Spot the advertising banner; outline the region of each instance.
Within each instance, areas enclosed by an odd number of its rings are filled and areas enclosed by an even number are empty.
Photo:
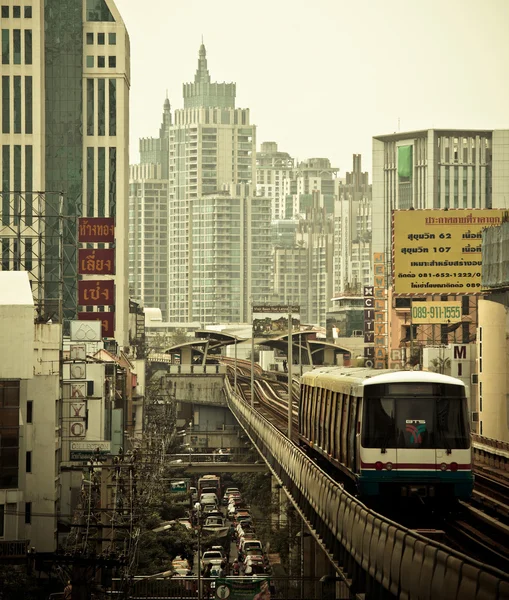
[[[78,274],[91,274],[112,275],[115,273],[114,262],[114,249],[79,249],[78,254]]]
[[[108,306],[114,304],[114,281],[112,280],[84,280],[78,281],[78,304],[83,306],[90,305],[103,305]]]
[[[438,301],[434,302],[412,302],[412,324],[441,324],[456,323],[461,321],[461,301]]]
[[[84,218],[79,218],[78,241],[82,243],[113,243],[115,238],[114,235],[114,218],[96,218],[82,217]]]
[[[415,210],[393,211],[393,273],[394,291],[395,295],[464,294],[477,294],[481,292],[482,230],[487,227],[500,225],[505,211],[496,209],[456,209],[452,210]]]
[[[296,305],[257,305],[253,307],[253,337],[264,337],[279,336],[287,334],[289,330],[288,319],[288,315],[291,314],[291,330],[299,330],[300,326],[300,306]]]
[[[222,578],[216,579],[215,598],[217,600],[270,600],[271,596],[270,590],[269,579],[243,577],[234,579]]]
[[[114,320],[115,312],[81,312],[77,314],[80,320],[101,321],[101,334],[103,338],[108,337],[114,337]]]

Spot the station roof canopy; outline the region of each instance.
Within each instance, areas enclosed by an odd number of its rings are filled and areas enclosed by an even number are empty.
[[[316,337],[311,337],[310,333],[316,336],[316,332],[308,331],[310,332],[298,332],[292,333],[292,345],[298,347],[309,347],[312,354],[314,355],[327,349],[332,351],[336,354],[350,354],[351,350],[326,341],[322,339],[316,339]],[[277,349],[283,352],[287,352],[288,348],[288,334],[274,338],[266,339],[259,339],[255,340],[257,344],[267,346],[271,348]]]

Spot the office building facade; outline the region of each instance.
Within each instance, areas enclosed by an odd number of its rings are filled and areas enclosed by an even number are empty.
[[[2,128],[0,133],[2,173],[2,270],[29,270],[33,281],[41,281],[46,307],[42,309],[42,317],[54,319],[58,312],[51,304],[61,301],[63,319],[77,318],[77,217],[115,217],[115,337],[121,345],[128,343],[127,224],[128,147],[129,60],[129,39],[123,22],[113,0],[89,0],[85,3],[68,0],[35,0],[28,5],[22,5],[15,0],[6,0],[1,7],[2,53]],[[28,227],[20,234],[21,244],[11,237],[20,220],[15,215],[21,205],[26,212],[22,220]],[[43,227],[46,231],[42,253],[37,254],[34,243]],[[62,237],[60,248],[53,240]],[[107,312],[112,308],[98,307]]]
[[[509,207],[509,130],[435,130],[434,129],[377,136],[373,138],[373,252],[383,252],[390,258],[392,229],[391,225],[392,211],[399,209],[455,209],[504,208]]]

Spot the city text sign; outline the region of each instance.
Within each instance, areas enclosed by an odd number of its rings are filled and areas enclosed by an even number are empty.
[[[415,210],[393,211],[393,271],[394,293],[404,295],[421,295],[440,294],[444,295],[463,294],[477,294],[481,292],[482,230],[487,227],[500,225],[505,211],[494,209],[489,210],[477,209],[458,209],[456,210]]]

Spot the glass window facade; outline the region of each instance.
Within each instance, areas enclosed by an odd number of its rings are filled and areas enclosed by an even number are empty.
[[[87,103],[86,107],[87,117],[87,135],[94,135],[94,79],[87,79]]]
[[[87,32],[86,35],[86,44],[89,45],[93,45],[94,41],[94,33],[92,32]]]
[[[103,79],[97,79],[98,87],[98,101],[97,99],[98,107],[98,114],[97,118],[98,124],[98,136],[104,136],[106,127],[105,116],[105,106],[106,102],[105,95],[105,85],[106,81]]]
[[[25,6],[24,9],[24,17],[27,18],[32,18],[32,6]]]
[[[25,220],[27,225],[32,225],[33,212],[32,195],[29,191],[33,189],[33,149],[32,145],[25,145],[25,184],[24,188],[26,192],[25,197]],[[31,260],[30,262],[30,267],[27,260],[26,270],[32,270]],[[26,253],[28,252],[28,248],[26,246]],[[28,244],[29,240],[24,243]]]
[[[21,76],[14,76],[13,80],[14,102],[14,133],[21,133]]]
[[[10,60],[10,30],[6,29],[2,29],[2,64],[9,64]]]
[[[112,32],[111,32],[109,33],[108,34],[108,43],[111,45],[116,45],[116,33]]]
[[[85,120],[83,100],[83,3],[72,0],[45,0],[45,71],[46,91],[45,100],[46,122],[52,125],[47,127],[45,152],[46,170],[46,190],[65,190],[64,201],[64,214],[71,216],[81,216],[83,205],[83,128]],[[74,319],[77,311],[75,238],[76,232],[67,227],[64,231],[64,263],[63,288],[62,292],[64,319]],[[49,281],[46,297],[53,297],[57,292],[57,282]]]
[[[116,123],[117,125],[117,112],[116,89],[116,79],[110,79],[109,82],[109,136],[116,136],[117,132]]]
[[[9,76],[2,76],[2,133],[10,133],[10,80]]]
[[[21,30],[15,29],[13,32],[13,64],[21,64]]]
[[[9,18],[9,6],[6,5],[2,5],[1,8],[1,14],[2,18]]]
[[[108,59],[108,64],[109,68],[116,68],[116,56],[109,56]]]
[[[97,214],[100,218],[105,216],[105,191],[106,169],[106,148],[102,147],[98,147],[98,159],[97,163],[98,179],[98,191],[97,195],[98,201],[98,210]]]
[[[105,57],[103,56],[98,56],[97,59],[97,64],[98,68],[104,68],[105,66]]]
[[[116,173],[117,153],[117,149],[114,147],[110,147],[109,150],[109,216],[115,217],[116,213]]]
[[[86,215],[91,217],[94,213],[94,148],[88,147],[87,150],[87,208]]]
[[[25,50],[24,48],[25,54],[25,64],[32,64],[32,30],[27,29],[24,33],[25,37]]]
[[[86,17],[87,21],[98,22],[113,22],[114,18],[105,1],[106,0],[86,0]]]
[[[32,76],[25,76],[25,134],[33,134],[33,95]]]
[[[105,43],[105,34],[103,33],[98,33],[97,36],[97,41],[98,45],[104,45]]]
[[[10,145],[2,145],[2,191],[6,192],[10,191]],[[8,192],[2,195],[2,225],[9,225],[9,210],[10,212],[9,203],[10,200]],[[3,267],[3,270],[8,270],[8,265],[7,268]]]

